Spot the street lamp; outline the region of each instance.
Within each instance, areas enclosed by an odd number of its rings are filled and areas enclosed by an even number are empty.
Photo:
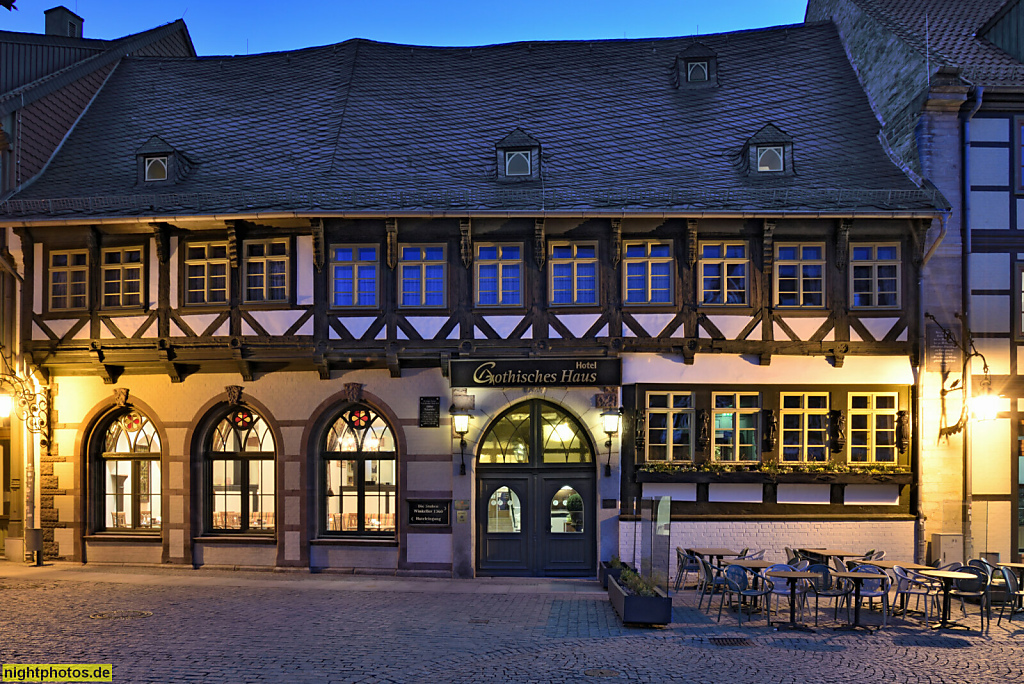
[[[611,456],[612,436],[619,432],[621,419],[621,408],[611,408],[601,413],[603,429],[607,436],[607,440],[605,444],[608,450],[608,458],[605,467],[605,477],[611,477],[611,469],[610,462]]]
[[[466,475],[465,455],[464,452],[466,445],[465,435],[469,432],[469,421],[471,417],[469,411],[452,407],[450,410],[454,432],[460,437],[460,454],[461,458],[460,475]]]

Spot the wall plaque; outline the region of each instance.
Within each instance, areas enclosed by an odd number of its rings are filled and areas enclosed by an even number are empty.
[[[930,372],[940,372],[945,364],[945,369],[958,374],[962,368],[961,351],[958,346],[945,337],[944,333],[936,324],[928,324],[926,328],[927,334],[926,341],[927,345],[926,370]]]
[[[561,359],[528,359],[452,360],[449,366],[452,387],[481,387],[616,386],[621,384],[621,360],[608,358],[590,359],[577,357]]]
[[[409,499],[408,503],[409,507],[409,525],[450,525],[451,500],[413,500]]]
[[[440,397],[419,397],[419,428],[436,428],[440,427]]]

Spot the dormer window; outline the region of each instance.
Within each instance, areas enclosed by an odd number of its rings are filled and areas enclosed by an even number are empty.
[[[784,148],[781,146],[757,146],[757,163],[759,172],[780,172],[784,171]]]
[[[496,153],[496,176],[499,181],[519,182],[539,179],[540,155],[540,146],[539,142],[520,128],[517,128],[495,145]]]
[[[717,53],[702,42],[693,42],[676,57],[676,81],[679,88],[708,88],[717,86]]]
[[[688,82],[704,82],[708,81],[708,65],[707,61],[687,62],[687,78]]]
[[[168,177],[168,157],[163,156],[157,157],[149,157],[145,158],[145,181],[149,182],[158,181],[165,181]]]
[[[505,151],[505,174],[508,176],[529,176],[531,171],[530,155],[529,151]]]

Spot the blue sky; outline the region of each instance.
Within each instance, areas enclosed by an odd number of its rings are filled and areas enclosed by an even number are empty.
[[[161,0],[64,0],[64,5],[84,18],[84,37],[110,39],[151,28],[184,17],[199,55],[242,54],[285,50],[334,43],[357,37],[389,42],[429,45],[476,45],[526,40],[633,38],[703,34],[802,22],[806,0],[641,0],[637,2],[600,0],[522,0],[501,3],[491,0],[341,0],[316,2],[311,0]],[[9,12],[0,7],[0,30],[42,33],[44,26],[43,10],[62,4],[59,0],[16,0],[17,11]]]

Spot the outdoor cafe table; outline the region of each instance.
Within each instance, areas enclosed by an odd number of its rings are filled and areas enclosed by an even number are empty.
[[[931,625],[932,629],[954,628],[967,629],[970,628],[958,623],[949,621],[950,607],[950,593],[953,581],[960,579],[976,579],[975,575],[969,573],[939,570],[931,569],[933,570],[921,570],[918,574],[939,579],[942,581],[943,595],[943,601],[941,621],[935,625]]]
[[[739,556],[741,552],[724,548],[686,548],[685,551],[689,553],[703,558],[709,556],[715,558],[718,565],[721,565],[724,556]]]
[[[740,559],[729,562],[727,565],[736,565],[751,570],[762,570],[777,564],[771,561],[751,559]]]
[[[861,624],[860,619],[860,602],[861,588],[863,581],[870,579],[879,580],[882,576],[878,574],[869,572],[850,572],[832,571],[832,576],[851,580],[854,584],[855,603],[854,614],[854,621],[852,624],[842,625],[834,629],[849,630],[863,629],[869,632],[873,630],[871,627]]]
[[[821,577],[820,573],[809,572],[805,571],[773,571],[768,573],[768,577],[783,579],[787,580],[790,590],[790,622],[777,625],[777,629],[785,629],[801,631],[814,632],[809,626],[797,623],[795,617],[796,585],[799,580],[804,579],[818,579]]]
[[[931,566],[923,565],[908,561],[886,560],[875,560],[871,561],[856,561],[856,565],[871,565],[886,570],[891,570],[896,566],[911,570],[918,571],[928,569],[928,570],[935,569]]]
[[[860,557],[864,556],[864,552],[854,552],[841,550],[822,548],[815,549],[807,548],[801,548],[796,550],[804,554],[820,556],[824,558],[833,557],[847,558],[848,557]]]

